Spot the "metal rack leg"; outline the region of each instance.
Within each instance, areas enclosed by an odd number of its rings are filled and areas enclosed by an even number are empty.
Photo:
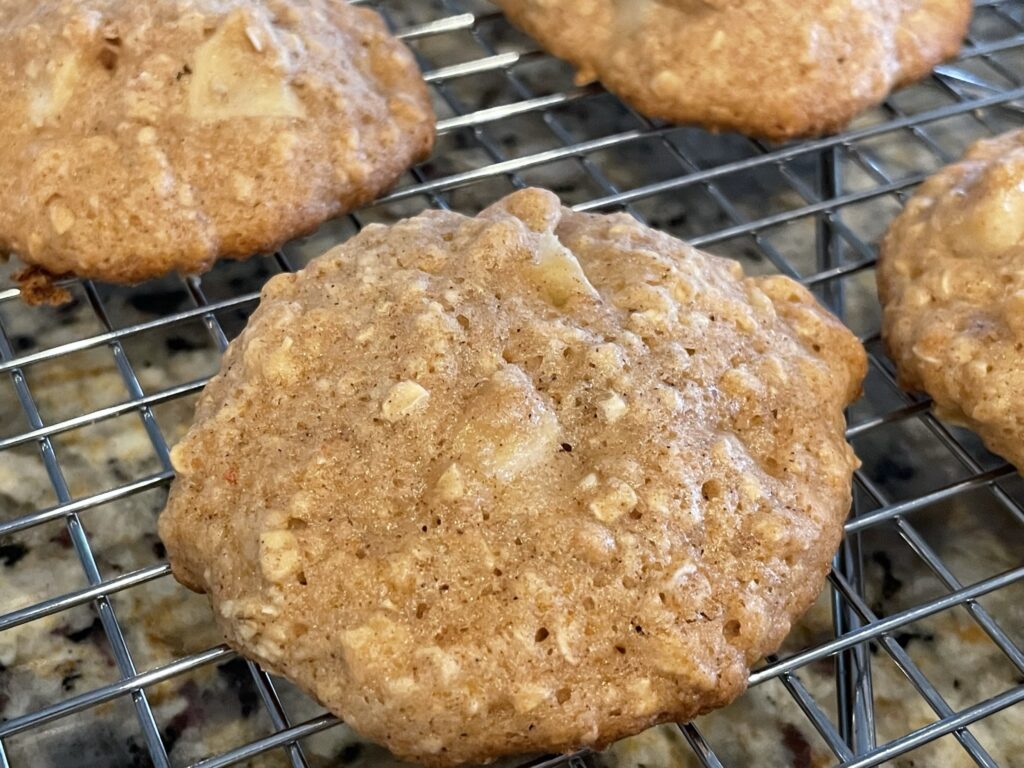
[[[874,749],[876,743],[870,658],[866,644],[860,644],[837,655],[835,670],[839,733],[855,755]],[[842,573],[858,592],[862,593],[862,573],[859,534],[854,534],[843,542],[833,566],[838,573]],[[855,612],[847,605],[838,591],[832,590],[831,599],[834,630],[837,637],[861,627],[863,623]]]
[[[874,748],[876,739],[873,709],[873,699],[870,657],[865,645],[860,645],[837,655],[835,671],[837,704],[840,735],[856,755]],[[840,266],[842,242],[834,217],[840,217],[839,211],[821,214],[816,219],[816,267],[820,273]],[[842,192],[842,149],[830,147],[817,154],[819,199],[833,199]],[[845,538],[832,566],[862,594],[862,565],[859,533]],[[833,626],[837,637],[862,625],[860,618],[845,602],[836,590],[831,592]],[[846,312],[841,281],[829,280],[820,287],[821,297],[826,305],[841,318]],[[857,511],[857,498],[854,498],[854,515]]]
[[[824,213],[816,217],[816,266],[818,272],[824,272],[840,265],[841,257],[842,239],[832,219],[841,215],[838,209],[831,213]],[[819,190],[820,199],[827,200],[833,199],[841,194],[842,188],[841,165],[841,148],[831,147],[818,154]],[[820,289],[825,306],[841,317],[845,309],[843,291],[841,281],[831,280],[823,284]]]

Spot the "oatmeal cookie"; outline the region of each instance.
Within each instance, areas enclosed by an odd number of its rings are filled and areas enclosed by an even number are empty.
[[[0,248],[17,253],[32,267],[25,272],[26,300],[47,298],[46,281],[65,273],[117,282],[134,282],[176,270],[191,274],[207,270],[217,257],[242,258],[316,227],[323,220],[374,198],[432,147],[434,123],[426,87],[409,51],[388,33],[377,14],[339,0],[205,0],[134,2],[123,0],[0,0],[0,133]]]
[[[389,227],[373,225],[296,274],[276,276],[200,400],[193,428],[171,454],[178,475],[159,525],[177,579],[210,595],[217,621],[231,645],[303,687],[357,730],[399,754],[435,767],[487,760],[506,754],[600,746],[661,721],[682,721],[730,701],[745,689],[750,665],[774,649],[821,589],[847,513],[856,458],[844,439],[843,409],[858,393],[866,365],[862,346],[804,288],[785,277],[745,277],[737,263],[700,252],[627,216],[575,214],[545,190],[514,192],[475,218],[434,210]]]
[[[834,132],[845,126],[857,113],[882,101],[893,89],[921,78],[937,63],[957,53],[972,11],[972,0],[628,0],[592,0],[586,3],[561,0],[495,0],[511,20],[554,54],[577,66],[579,83],[599,80],[611,91],[648,116],[720,130],[732,130],[776,140]]]
[[[896,362],[901,385],[930,394],[937,416],[976,430],[989,448],[1024,469],[1024,130],[976,143],[962,160],[926,180],[891,227],[882,244],[877,273],[879,294],[884,306],[883,335],[890,356]]]

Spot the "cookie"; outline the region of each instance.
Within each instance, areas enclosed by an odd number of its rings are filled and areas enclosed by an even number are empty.
[[[972,0],[762,0],[595,0],[585,3],[538,0],[494,0],[511,20],[555,55],[575,65],[580,83],[598,80],[635,109],[651,117],[778,140],[829,133],[841,129],[859,112],[882,101],[892,89],[923,77],[937,63],[957,53],[972,11]]]
[[[857,395],[866,368],[863,347],[804,288],[784,277],[745,278],[738,264],[700,252],[623,215],[574,214],[547,191],[516,191],[475,218],[434,210],[389,227],[373,225],[294,275],[276,276],[199,402],[194,425],[171,455],[178,474],[159,524],[174,573],[185,585],[209,594],[218,623],[231,645],[300,685],[357,730],[400,755],[435,767],[487,760],[506,754],[599,746],[661,721],[681,721],[729,702],[745,688],[749,665],[775,648],[821,589],[849,507],[855,457],[844,439],[843,407]]]
[[[18,253],[31,267],[23,277],[33,295],[46,294],[39,280],[69,274],[115,282],[135,282],[172,271],[198,274],[220,257],[241,258],[313,229],[323,220],[373,199],[432,147],[434,122],[426,87],[409,51],[388,33],[378,15],[338,0],[204,0],[133,2],[122,0],[49,0],[34,3],[0,2],[0,132],[0,247]]]
[[[979,434],[989,448],[1024,470],[1024,219],[1024,131],[1017,131],[975,144],[961,162],[947,167],[925,181],[893,224],[882,243],[877,272],[879,294],[884,307],[883,338],[904,387],[929,393],[938,417],[970,428]]]

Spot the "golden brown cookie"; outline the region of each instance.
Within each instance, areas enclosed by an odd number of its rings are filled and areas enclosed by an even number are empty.
[[[495,0],[512,21],[553,53],[577,66],[579,82],[598,81],[647,116],[778,140],[834,132],[847,124],[857,113],[882,101],[892,89],[920,78],[958,50],[972,11],[972,0],[627,0]]]
[[[203,272],[219,257],[244,257],[311,229],[325,219],[374,198],[433,146],[433,115],[425,86],[408,49],[388,34],[378,15],[337,0],[206,0],[134,2],[123,0],[0,1],[0,133],[0,247],[17,253],[32,266],[25,278],[40,296],[39,279],[68,273],[117,282],[133,282],[175,270],[187,273]]]
[[[434,210],[389,227],[374,225],[295,275],[277,276],[266,285],[260,306],[201,398],[193,428],[171,454],[178,475],[159,525],[177,579],[210,595],[218,622],[230,644],[302,686],[357,730],[403,756],[441,767],[505,754],[601,745],[661,721],[684,720],[730,701],[745,688],[749,665],[775,648],[820,590],[847,515],[855,457],[844,439],[843,407],[857,395],[866,366],[862,346],[804,288],[784,277],[745,278],[738,264],[696,250],[629,217],[575,214],[545,190],[517,191],[475,218]]]
[[[991,449],[1024,470],[1024,130],[976,143],[962,160],[927,179],[892,226],[882,244],[877,273],[879,293],[884,306],[883,335],[890,355],[897,364],[901,385],[931,394],[937,416],[974,429]]]

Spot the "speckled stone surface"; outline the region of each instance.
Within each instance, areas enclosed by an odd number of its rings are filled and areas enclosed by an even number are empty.
[[[92,608],[81,607],[0,632],[0,717],[14,717],[117,679],[109,643]],[[271,733],[270,723],[245,664],[239,659],[204,667],[148,691],[172,764],[183,765]],[[752,689],[731,706],[697,722],[726,765],[830,766],[829,750],[779,682],[771,681]],[[893,636],[954,707],[967,706],[1021,682],[1021,677],[966,612],[959,608],[902,629]],[[980,492],[931,508],[913,522],[964,584],[1021,564],[1024,525],[999,509],[988,493]],[[147,669],[219,643],[206,601],[165,578],[117,594],[112,602],[139,670]],[[56,766],[69,748],[82,749],[82,766],[148,765],[139,728],[128,702],[122,699],[5,741],[12,765]],[[53,442],[71,492],[76,497],[118,486],[161,469],[138,415],[131,414],[60,436]],[[0,614],[86,585],[64,524],[53,522],[0,538]],[[80,516],[104,578],[162,561],[164,553],[154,530],[164,491],[160,489],[86,511]],[[56,420],[124,399],[124,386],[107,350],[29,369],[29,380],[41,411]],[[890,527],[863,536],[867,601],[878,614],[890,613],[943,593],[941,586]],[[938,455],[939,476],[926,472],[927,452],[936,448],[923,429],[913,428],[855,443],[871,474],[902,499],[957,479],[952,463]],[[219,358],[202,325],[195,322],[127,347],[143,388],[152,393],[211,373]],[[882,650],[872,644],[871,655],[879,738],[894,737],[935,719],[925,704]],[[0,451],[0,522],[54,505],[54,493],[36,449],[27,446]],[[65,309],[29,313],[9,304],[0,308],[6,330],[24,351],[95,333],[92,310],[82,300]],[[593,760],[600,768],[646,768],[699,765],[678,732],[666,725],[625,741]],[[312,765],[390,766],[399,764],[373,745],[361,744],[342,726],[306,741]],[[1002,766],[1024,752],[1024,711],[1018,706],[971,729]],[[113,316],[134,319],[153,315],[150,308],[186,306],[181,288],[151,284],[130,293],[112,292],[106,306]],[[1024,638],[1024,589],[1002,589],[980,601],[1018,642]],[[832,635],[828,598],[824,595],[790,635],[784,654],[827,641]],[[968,766],[970,759],[952,738],[945,738],[894,764]],[[834,718],[834,665],[822,660],[800,670],[799,679]],[[191,419],[192,397],[154,408],[166,438],[173,443]],[[0,393],[0,433],[5,437],[26,429],[7,380]],[[285,706],[296,722],[321,711],[315,704],[282,683]],[[274,750],[246,764],[257,766],[286,765],[285,753]],[[1021,497],[1019,478],[1008,486]],[[253,274],[270,265],[253,262]]]

